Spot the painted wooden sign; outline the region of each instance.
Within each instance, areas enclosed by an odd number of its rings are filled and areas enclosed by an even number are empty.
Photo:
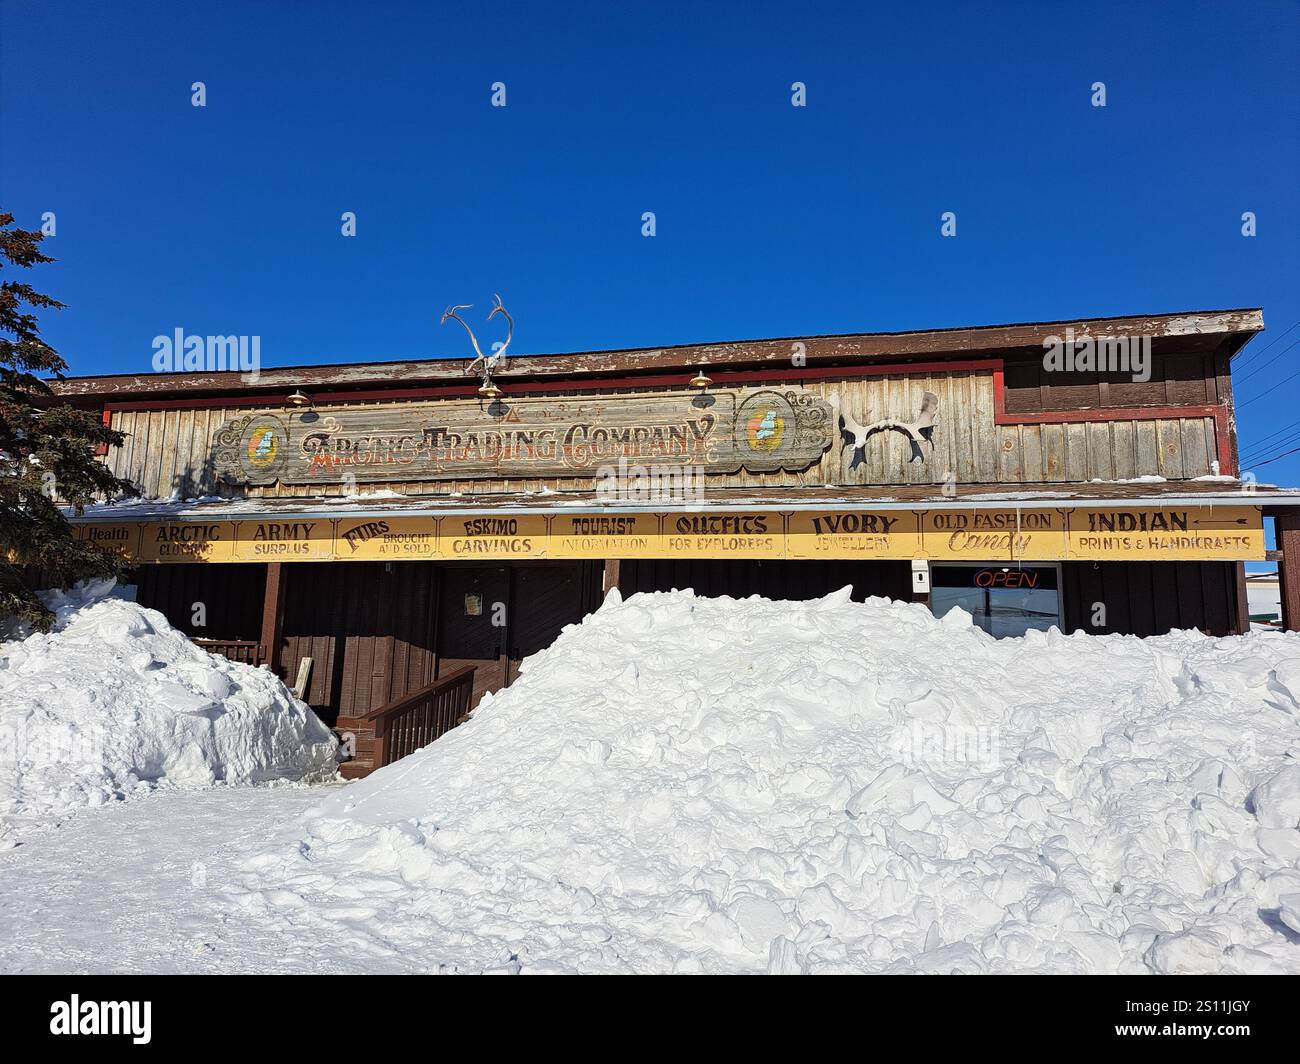
[[[288,518],[257,520],[98,525],[76,522],[77,536],[106,544],[132,560],[149,563],[296,561],[489,560],[643,558],[933,560],[979,562],[1076,560],[1141,561],[1208,560],[1263,560],[1265,550],[1262,511],[1257,505],[1190,508],[1134,509],[1130,508],[881,510],[678,512],[615,514],[483,514],[436,517]]]
[[[315,561],[332,560],[335,556],[335,521],[325,518],[285,518],[287,519],[240,521],[235,524],[232,560],[247,562],[274,561]]]
[[[551,548],[560,558],[651,558],[664,556],[660,540],[660,515],[649,513],[630,514],[591,514],[554,516],[551,522]]]
[[[918,514],[910,511],[854,511],[794,512],[789,515],[786,541],[787,557],[801,559],[873,558],[891,559],[923,557]]]
[[[1068,516],[1064,510],[973,509],[929,511],[922,514],[921,523],[924,557],[947,560],[1000,561],[1056,560],[1066,557],[1066,531]]]
[[[661,519],[660,557],[727,558],[784,558],[785,552],[784,516],[771,512],[738,512],[729,513],[669,514]]]
[[[798,471],[817,463],[833,441],[832,406],[813,392],[794,388],[577,397],[525,396],[494,401],[456,400],[244,415],[222,425],[213,436],[213,459],[218,472],[229,483],[254,485],[400,481],[477,478],[591,475],[622,460],[645,467],[698,466],[711,473]]]
[[[1072,512],[1067,533],[1067,550],[1071,558],[1102,560],[1119,557],[1134,561],[1158,561],[1165,558],[1263,560],[1265,547],[1260,507],[1239,506],[1190,509],[1151,510],[1121,507]]]
[[[438,531],[436,519],[431,517],[390,517],[386,518],[340,519],[336,522],[335,555],[341,560],[376,561],[409,560],[423,560],[438,557]]]

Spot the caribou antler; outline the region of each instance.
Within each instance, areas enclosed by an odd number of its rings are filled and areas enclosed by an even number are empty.
[[[443,313],[440,320],[440,325],[445,323],[448,319],[453,319],[459,322],[468,334],[477,357],[471,365],[475,364],[484,358],[474,333],[470,326],[456,312],[462,309],[471,309],[473,305],[455,305],[447,308]]]
[[[869,424],[860,424],[849,412],[842,412],[839,419],[841,435],[844,445],[851,447],[852,459],[850,465],[850,471],[865,461],[865,449],[868,438],[875,433],[887,430],[896,430],[907,436],[910,444],[909,462],[926,459],[920,443],[925,442],[933,446],[933,433],[937,421],[938,399],[937,394],[927,391],[923,393],[921,406],[917,419],[912,422],[904,422],[895,418],[884,418]]]
[[[499,349],[495,351],[490,361],[490,368],[494,368],[497,363],[505,356],[513,334],[513,318],[505,308],[499,295],[494,294],[494,305],[486,320],[489,321],[499,313],[506,317],[508,324],[508,332],[505,340]]]
[[[483,374],[485,381],[491,372],[505,355],[513,334],[513,319],[505,308],[500,296],[494,294],[494,305],[487,318],[488,322],[499,313],[504,315],[508,322],[508,333],[506,339],[499,349],[490,356],[485,356],[472,329],[457,313],[460,309],[471,309],[473,305],[455,305],[447,308],[441,316],[440,324],[444,324],[449,318],[458,321],[469,335],[476,356],[466,368],[465,373],[472,373],[479,364],[483,363]]]

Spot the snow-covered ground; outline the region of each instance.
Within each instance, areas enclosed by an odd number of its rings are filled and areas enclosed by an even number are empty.
[[[328,728],[269,671],[235,663],[201,650],[157,612],[111,595],[112,581],[46,597],[57,618],[52,632],[0,644],[0,849],[31,830],[59,822],[79,809],[145,793],[157,787],[193,789],[221,783],[242,784],[282,780],[325,779],[334,776],[336,743]]]
[[[707,599],[678,592],[613,601],[524,664],[520,679],[434,745],[353,785],[164,791],[145,800],[92,809],[0,856],[0,969],[460,971],[1300,971],[1300,637],[1272,632],[1216,640],[1185,632],[1154,639],[1048,635],[993,641],[957,612],[938,622],[922,607],[836,596],[810,603]]]
[[[320,799],[323,787],[274,785],[265,787],[218,787],[203,791],[159,790],[142,799],[114,803],[75,815],[54,830],[26,835],[19,846],[0,853],[0,972],[118,972],[167,974],[189,972],[305,972],[335,970],[347,960],[324,944],[283,934],[264,924],[255,929],[223,902],[222,891],[229,888],[242,860],[278,837],[289,839],[299,828],[302,812]]]

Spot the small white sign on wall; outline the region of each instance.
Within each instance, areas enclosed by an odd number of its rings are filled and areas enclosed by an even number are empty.
[[[929,561],[922,559],[914,559],[912,563],[912,587],[914,594],[928,594],[930,590],[930,572]]]

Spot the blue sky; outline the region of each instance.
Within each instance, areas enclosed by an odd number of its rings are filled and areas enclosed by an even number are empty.
[[[1258,348],[1300,320],[1299,7],[1294,3],[1009,4],[376,4],[112,3],[4,0],[0,5],[0,202],[28,227],[53,210],[59,232],[46,246],[61,261],[31,276],[69,308],[46,319],[45,334],[78,374],[145,371],[160,332],[259,334],[266,365],[465,354],[465,335],[436,317],[450,302],[473,302],[478,317],[498,290],[516,318],[515,354],[1259,305],[1270,325]],[[1257,361],[1285,354],[1242,386],[1241,436],[1246,445],[1298,419],[1300,326]],[[1300,484],[1300,454],[1261,468],[1260,477]],[[957,238],[940,237],[941,212],[957,212]],[[807,83],[807,107],[790,106],[792,82]],[[1258,236],[1242,237],[1240,215],[1257,212]],[[1106,82],[1107,107],[1090,106],[1092,82]],[[342,212],[357,213],[357,237],[340,235]],[[506,83],[507,107],[490,106],[492,82]],[[207,85],[207,107],[190,106],[193,81]],[[641,236],[642,212],[656,213],[657,236]]]

